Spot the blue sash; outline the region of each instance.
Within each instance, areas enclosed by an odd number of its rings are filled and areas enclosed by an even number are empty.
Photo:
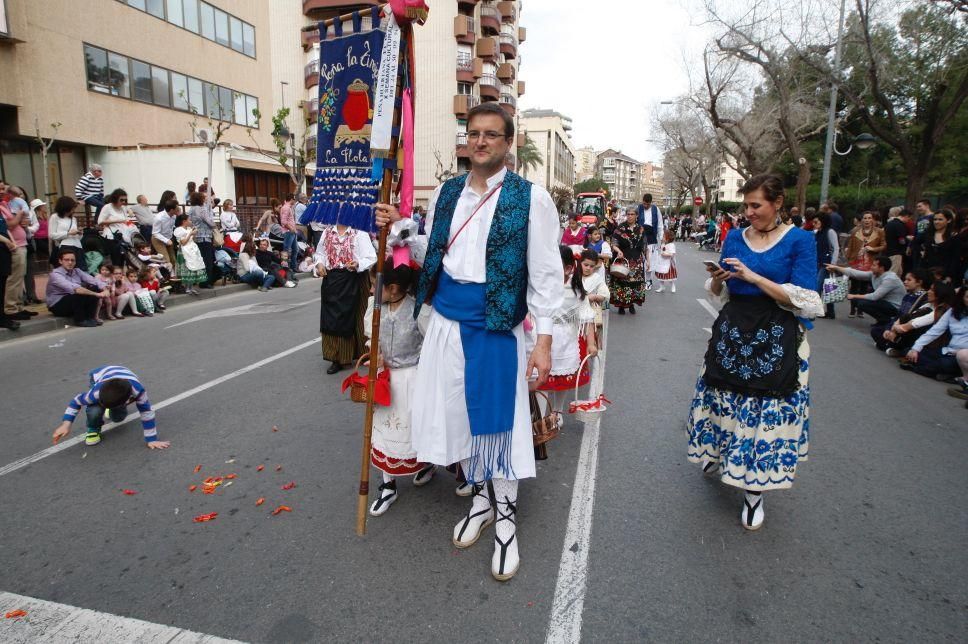
[[[445,271],[441,271],[433,302],[434,309],[446,318],[459,323],[462,347],[465,359],[465,397],[473,443],[473,450],[469,471],[464,474],[473,483],[490,480],[495,472],[501,472],[507,478],[514,478],[511,463],[511,441],[514,419],[517,370],[517,340],[511,331],[489,331],[486,326],[486,292],[484,283],[458,283]]]

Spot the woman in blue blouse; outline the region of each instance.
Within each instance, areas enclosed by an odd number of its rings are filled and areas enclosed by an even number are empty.
[[[773,175],[757,175],[741,187],[749,228],[730,231],[723,244],[720,265],[709,269],[708,291],[725,303],[715,323],[687,421],[689,461],[702,463],[704,473],[719,476],[722,482],[746,490],[741,518],[744,527],[753,531],[762,526],[764,515],[762,491],[791,487],[798,462],[807,459],[809,421],[808,346],[804,327],[811,328],[808,319],[823,315],[823,307],[816,289],[817,250],[813,234],[780,221],[779,213],[784,201],[782,179]]]

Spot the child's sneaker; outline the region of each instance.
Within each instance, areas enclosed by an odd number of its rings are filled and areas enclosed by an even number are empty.
[[[93,446],[98,444],[101,440],[100,431],[92,429],[88,429],[85,438],[85,444],[88,446]]]

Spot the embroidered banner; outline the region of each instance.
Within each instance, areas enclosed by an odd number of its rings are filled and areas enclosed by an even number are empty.
[[[371,144],[371,151],[373,156],[387,157],[391,148],[393,115],[400,59],[400,49],[401,31],[392,13],[387,18],[387,30],[382,49],[380,66],[376,84],[375,103]]]
[[[379,180],[372,177],[373,158],[370,151],[373,132],[373,101],[388,22],[381,20],[380,7],[374,7],[366,13],[371,24],[363,30],[363,13],[352,13],[352,33],[344,33],[344,24],[337,19],[329,30],[324,23],[320,23],[320,74],[318,105],[316,170],[309,204],[299,223],[345,224],[360,230],[375,232],[373,221],[373,209],[379,194]]]

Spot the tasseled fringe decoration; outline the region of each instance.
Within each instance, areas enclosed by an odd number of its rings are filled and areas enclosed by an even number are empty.
[[[497,473],[506,479],[516,479],[511,462],[511,448],[513,431],[509,429],[505,432],[472,436],[472,450],[468,470],[465,474],[466,479],[472,483],[480,483],[491,480]]]

